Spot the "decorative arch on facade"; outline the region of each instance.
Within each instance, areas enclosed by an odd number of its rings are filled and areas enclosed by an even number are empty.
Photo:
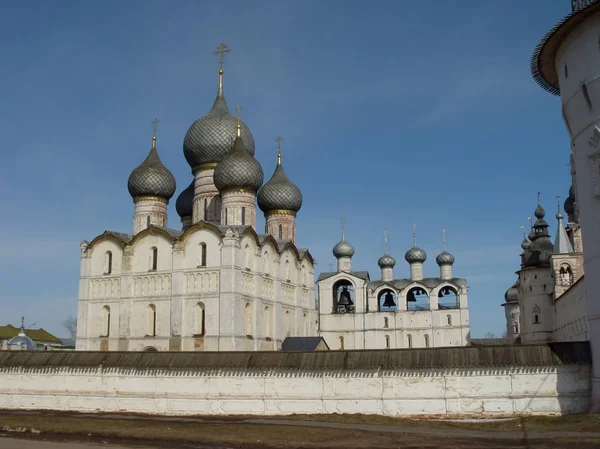
[[[103,241],[111,241],[117,245],[121,250],[126,246],[128,242],[116,236],[115,234],[108,231],[105,231],[104,233],[98,236],[91,241],[87,246],[88,251],[92,250],[95,245]]]
[[[425,333],[424,338],[425,347],[428,348],[430,347],[430,337],[427,333],[426,335]]]
[[[195,305],[194,322],[194,334],[197,336],[204,336],[206,332],[206,312],[204,303],[200,302]]]
[[[147,306],[146,335],[149,336],[156,336],[156,330],[157,320],[156,307],[153,303]]]
[[[188,228],[184,231],[182,235],[178,237],[177,241],[185,245],[185,244],[190,237],[196,232],[200,230],[204,230],[208,231],[212,233],[222,242],[222,234],[218,227],[209,223],[203,221],[199,221]]]
[[[199,244],[199,262],[198,267],[206,267],[207,265],[207,245],[204,241]]]
[[[419,311],[430,310],[430,299],[428,291],[424,287],[420,285],[415,285],[407,291],[406,298],[406,309],[410,311]]]
[[[412,348],[413,346],[413,341],[412,336],[411,334],[407,334],[407,346],[408,348]]]
[[[155,227],[154,225],[150,225],[150,226],[143,230],[137,233],[128,244],[129,246],[133,246],[140,240],[146,236],[150,235],[157,236],[161,236],[172,245],[175,240],[167,231],[161,228]]]
[[[563,264],[560,266],[559,273],[560,285],[563,286],[571,286],[573,283],[574,278],[572,270],[570,265],[568,264]]]
[[[253,325],[252,312],[252,308],[250,303],[246,303],[244,311],[244,325],[245,333],[248,337],[253,335]]]
[[[104,265],[104,274],[108,275],[112,274],[113,264],[113,256],[112,251],[107,251],[105,252]]]
[[[541,323],[542,319],[541,318],[541,311],[538,305],[536,304],[535,303],[532,309],[532,322],[533,324],[537,324]]]
[[[263,324],[263,333],[265,338],[270,339],[272,338],[272,313],[271,309],[268,305],[264,307]]]
[[[398,311],[398,297],[396,291],[388,287],[383,287],[377,294],[378,310],[382,312]]]
[[[385,347],[386,349],[390,349],[391,346],[390,341],[390,337],[389,335],[385,335]]]
[[[450,284],[447,284],[439,287],[437,295],[438,295],[438,309],[443,310],[456,309],[460,309],[460,304],[459,300],[458,289],[454,286]]]
[[[109,337],[110,335],[110,324],[111,316],[110,307],[106,304],[102,309],[102,327],[101,336],[104,337]]]
[[[342,278],[335,282],[332,288],[333,298],[332,297],[333,307],[333,313],[355,313],[356,296],[356,292],[355,286],[349,279]]]
[[[158,267],[158,249],[155,245],[150,248],[150,265],[149,270],[152,271],[157,271]]]

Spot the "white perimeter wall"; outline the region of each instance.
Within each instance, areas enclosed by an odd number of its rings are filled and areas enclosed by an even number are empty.
[[[132,412],[175,415],[194,414],[233,414],[282,415],[294,413],[358,413],[392,415],[497,415],[578,413],[587,411],[590,401],[590,365],[573,365],[545,367],[449,370],[349,370],[327,371],[269,370],[152,370],[85,368],[55,368],[33,369],[0,367],[0,409],[45,409],[79,411]]]

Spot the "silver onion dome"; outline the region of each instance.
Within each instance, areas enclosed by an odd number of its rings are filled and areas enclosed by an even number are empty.
[[[336,244],[333,249],[333,255],[338,259],[343,257],[347,257],[351,258],[354,254],[354,248],[350,243],[346,241],[344,233],[342,237],[341,241]]]
[[[379,258],[378,263],[379,267],[382,268],[392,268],[395,266],[396,262],[395,258],[390,255],[386,253],[386,254]]]
[[[8,343],[9,347],[12,346],[16,346],[25,350],[36,350],[37,347],[35,343],[31,338],[27,336],[23,323],[24,319],[22,319],[22,324],[20,329],[18,335],[9,340]]]
[[[176,201],[176,210],[178,214],[181,218],[188,217],[193,215],[193,200],[195,191],[194,186],[194,181],[193,179],[188,187],[180,193]]]
[[[242,138],[238,135],[235,140],[233,146],[227,155],[221,159],[214,172],[214,182],[216,187],[221,191],[231,188],[246,188],[254,191],[258,191],[262,185],[264,178],[262,167],[254,157],[246,151]]]
[[[298,212],[302,205],[303,199],[300,189],[293,183],[289,179],[285,173],[280,161],[279,157],[277,166],[273,175],[267,183],[265,183],[259,191],[257,197],[259,208],[264,212],[276,210],[284,210]]]
[[[222,86],[218,88],[218,93],[212,108],[208,114],[196,120],[188,130],[184,139],[183,149],[186,160],[192,169],[202,164],[219,162],[231,150],[231,141],[237,136],[237,118],[229,110],[223,94]],[[255,145],[253,136],[246,124],[241,121],[241,138],[247,152],[251,155],[255,155]]]
[[[443,252],[439,254],[436,258],[436,263],[439,265],[450,265],[454,264],[455,260],[454,256],[446,251],[444,250]]]
[[[173,175],[162,163],[158,155],[156,147],[156,137],[154,136],[152,142],[152,147],[147,157],[140,166],[133,170],[128,179],[128,188],[130,195],[134,198],[141,196],[156,196],[164,198],[168,200],[174,195],[176,188],[176,182]]]
[[[412,248],[408,250],[405,254],[405,260],[410,264],[418,262],[423,263],[426,261],[427,256],[425,251],[415,246],[412,247]]]

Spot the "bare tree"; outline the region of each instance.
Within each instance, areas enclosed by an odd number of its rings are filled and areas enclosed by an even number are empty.
[[[496,335],[490,332],[487,332],[484,336],[485,339],[493,339],[497,338]]]
[[[69,332],[71,339],[75,340],[76,339],[77,329],[77,319],[71,316],[68,317],[68,318],[63,321],[63,325],[68,332]]]

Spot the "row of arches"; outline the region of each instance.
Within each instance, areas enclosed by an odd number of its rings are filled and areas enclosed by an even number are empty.
[[[157,315],[156,306],[153,304],[149,304],[146,308],[146,323],[145,336],[157,336]],[[110,306],[106,305],[102,307],[100,337],[111,337],[111,310]]]
[[[413,348],[414,343],[412,334],[407,334],[407,338],[406,345],[407,348]],[[427,333],[423,337],[423,343],[424,347],[429,348],[430,346],[430,337]],[[385,348],[390,350],[391,346],[391,339],[390,335],[385,335]],[[345,344],[343,336],[339,336],[339,350],[345,350],[344,346]]]
[[[350,281],[342,278],[333,285],[333,313],[355,313],[356,293],[354,284]],[[413,311],[419,311],[430,310],[431,305],[429,292],[420,286],[414,286],[406,292],[406,310]],[[457,291],[454,287],[447,285],[438,290],[438,310],[459,309],[460,305]],[[398,303],[399,299],[397,294],[393,289],[385,288],[380,291],[377,296],[377,303],[378,311],[398,311]]]

